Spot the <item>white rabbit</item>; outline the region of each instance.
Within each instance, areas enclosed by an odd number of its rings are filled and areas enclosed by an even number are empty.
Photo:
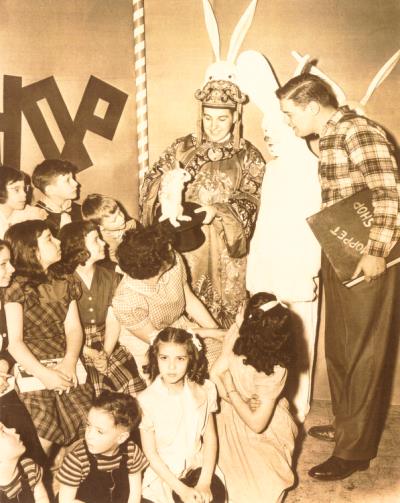
[[[377,88],[379,87],[392,71],[400,59],[400,50],[398,50],[381,68],[376,74],[369,85],[365,94],[360,101],[349,101],[343,89],[335,82],[313,64],[308,72],[322,78],[331,86],[336,95],[340,106],[347,105],[361,115],[365,115],[365,107],[368,101]],[[309,62],[310,56],[308,55],[302,56],[294,50],[292,54],[298,63],[296,74],[300,74],[302,69]]]
[[[215,62],[206,69],[205,82],[212,80],[225,80],[237,83],[237,69],[235,65],[235,61],[242,43],[252,22],[257,3],[257,0],[252,0],[238,22],[232,34],[226,60],[221,60],[220,49],[220,40],[218,28],[218,24],[211,6],[208,0],[203,0],[203,7],[206,26],[213,50],[215,58]]]
[[[171,170],[166,171],[162,176],[160,184],[159,199],[161,206],[161,215],[159,219],[160,222],[168,219],[173,227],[179,227],[179,221],[190,221],[192,217],[183,215],[182,194],[185,184],[192,178],[189,172],[179,167],[179,162],[177,162],[178,166]]]
[[[318,176],[318,160],[312,153],[303,139],[296,137],[293,131],[286,123],[280,108],[275,92],[279,86],[273,71],[265,57],[256,51],[246,51],[239,56],[237,64],[241,78],[239,85],[243,90],[264,114],[262,125],[270,153],[273,159],[267,164],[262,186],[261,201],[254,234],[251,241],[246,274],[246,285],[249,292],[268,291],[288,303],[296,318],[300,318],[301,323],[295,322],[296,334],[302,343],[298,344],[299,359],[298,380],[296,391],[293,401],[296,407],[299,421],[303,422],[310,408],[312,370],[317,324],[318,300],[318,284],[316,278],[320,268],[320,246],[306,222],[306,217],[320,210],[321,202],[321,191]]]

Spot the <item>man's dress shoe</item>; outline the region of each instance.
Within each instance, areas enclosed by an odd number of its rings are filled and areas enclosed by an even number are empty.
[[[314,426],[309,429],[308,432],[309,435],[318,439],[321,440],[329,442],[334,442],[335,438],[335,430],[334,426],[330,425],[326,425]]]
[[[321,481],[329,481],[342,480],[357,471],[363,471],[369,468],[369,460],[348,460],[333,456],[324,462],[310,469],[308,473],[311,477]]]

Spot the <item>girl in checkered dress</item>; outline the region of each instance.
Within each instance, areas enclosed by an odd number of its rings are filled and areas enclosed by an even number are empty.
[[[15,429],[20,436],[22,441],[26,448],[26,454],[42,467],[47,463],[47,458],[41,446],[34,426],[31,417],[26,408],[19,398],[15,389],[15,381],[12,376],[12,369],[15,362],[8,350],[8,338],[3,299],[4,290],[10,284],[14,269],[11,263],[11,251],[8,242],[0,240],[0,420],[4,427]]]
[[[18,393],[30,413],[44,449],[48,453],[53,443],[67,445],[75,441],[84,430],[85,419],[94,392],[91,384],[78,384],[76,372],[77,360],[81,349],[83,336],[76,301],[81,293],[79,283],[70,275],[60,276],[53,271],[51,266],[60,259],[60,243],[52,235],[46,222],[37,220],[15,224],[7,231],[6,238],[10,243],[13,254],[13,264],[15,268],[15,276],[11,284],[5,291],[4,300],[9,339],[9,351],[25,371],[38,379],[44,388]],[[44,360],[58,358],[59,362],[53,367],[44,366]]]
[[[118,342],[120,331],[120,325],[115,317],[111,303],[116,288],[121,278],[119,274],[112,270],[106,269],[96,264],[98,260],[103,260],[105,256],[105,242],[100,238],[97,225],[89,221],[84,222],[73,222],[64,226],[60,231],[62,263],[64,271],[72,273],[81,285],[82,294],[78,302],[79,311],[85,334],[85,342],[83,348],[83,356],[90,380],[93,383],[97,397],[103,389],[132,394],[134,396],[146,387],[145,382],[139,375],[136,363],[132,355],[122,346]]]

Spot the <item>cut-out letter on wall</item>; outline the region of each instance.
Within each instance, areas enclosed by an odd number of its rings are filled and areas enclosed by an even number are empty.
[[[91,75],[74,120],[74,126],[71,135],[66,140],[61,156],[77,165],[81,170],[93,165],[83,144],[83,141],[86,131],[90,131],[112,141],[114,135],[128,96],[127,94],[99,79]],[[97,105],[100,100],[108,102],[108,107],[104,117],[99,117],[94,114]]]
[[[4,131],[4,163],[19,169],[21,158],[21,114],[23,113],[45,159],[54,158],[64,158],[74,163],[80,171],[94,165],[83,143],[86,131],[90,131],[112,141],[122,114],[128,95],[107,83],[93,76],[90,77],[74,120],[71,116],[54,78],[49,77],[22,88],[22,77],[4,75],[3,111],[0,115],[0,131]],[[65,142],[61,153],[37,103],[44,98],[47,102]],[[109,105],[101,118],[95,114],[96,107],[101,100]]]

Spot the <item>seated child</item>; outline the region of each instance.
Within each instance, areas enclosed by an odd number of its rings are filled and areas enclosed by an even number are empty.
[[[0,423],[0,501],[6,503],[49,503],[49,499],[42,481],[42,469],[29,458],[22,457],[25,451],[25,447],[14,429],[5,427],[4,424]]]
[[[97,225],[90,221],[79,221],[65,225],[60,232],[62,262],[59,264],[64,272],[73,274],[80,283],[83,295],[77,300],[81,320],[85,334],[85,340],[83,348],[83,356],[89,379],[94,386],[96,395],[105,389],[134,395],[146,387],[144,380],[140,377],[134,357],[118,341],[121,328],[111,304],[115,290],[121,278],[120,274],[112,270],[107,269],[97,264],[105,257],[105,244],[99,235]]]
[[[79,197],[78,190],[79,185],[75,178],[77,167],[68,161],[56,159],[52,159],[44,161],[35,168],[32,175],[32,184],[42,193],[41,197],[36,206],[46,211],[47,215],[47,221],[54,235],[57,236],[60,229],[64,225],[72,221],[81,220],[81,208],[79,204],[72,202]]]
[[[77,500],[87,503],[139,503],[141,499],[141,473],[148,463],[139,447],[129,438],[132,431],[138,424],[140,420],[139,408],[136,400],[129,395],[108,391],[104,391],[99,397],[95,398],[89,411],[84,440],[79,440],[72,449],[65,457],[57,476],[60,486],[58,497],[60,503],[71,503]]]
[[[9,245],[6,241],[0,240],[0,419],[5,427],[11,428],[15,428],[26,448],[26,454],[42,467],[47,463],[47,459],[39,441],[36,430],[34,426],[30,415],[16,393],[14,379],[10,374],[10,372],[14,364],[14,360],[8,351],[8,336],[3,301],[4,289],[9,286],[14,269],[10,261],[10,249]]]
[[[222,354],[211,369],[211,377],[217,385],[221,399],[221,410],[217,417],[217,424],[219,440],[219,465],[224,475],[230,501],[258,503],[281,503],[285,496],[286,490],[294,484],[292,457],[297,429],[294,421],[289,412],[287,400],[281,396],[287,376],[287,372],[293,365],[293,330],[291,324],[290,311],[271,294],[261,292],[251,297],[243,314],[238,315],[236,323],[232,326],[224,340]],[[258,398],[258,406],[253,408],[249,402],[255,394]]]
[[[202,344],[198,336],[182,329],[170,327],[160,331],[150,346],[148,353],[148,365],[144,367],[152,382],[150,386],[137,397],[144,415],[140,427],[143,450],[150,463],[144,474],[143,485],[143,498],[154,503],[166,503],[195,501],[221,503],[225,502],[225,489],[221,479],[214,474],[217,452],[217,440],[213,414],[217,408],[217,395],[215,385],[205,378],[207,371],[207,362]]]
[[[1,166],[0,173],[0,239],[3,239],[6,230],[13,224],[27,220],[38,219],[42,220],[46,219],[47,214],[44,210],[37,207],[26,204],[27,196],[27,175],[21,171],[5,166]]]
[[[4,302],[9,341],[9,351],[21,367],[29,374],[33,375],[36,386],[32,386],[32,379],[25,380],[28,384],[19,395],[31,416],[43,448],[49,454],[54,443],[65,447],[78,439],[83,430],[83,424],[93,396],[93,387],[87,383],[78,384],[77,365],[83,339],[83,334],[76,301],[81,293],[79,282],[71,275],[58,276],[52,269],[52,265],[61,259],[60,243],[51,233],[46,221],[33,220],[12,225],[6,234],[13,252],[13,265],[15,269],[15,276],[4,294]],[[54,365],[49,365],[49,360],[53,360]],[[20,383],[24,383],[23,375]]]
[[[107,244],[109,257],[112,262],[117,263],[116,254],[116,250],[121,241],[124,234],[127,230],[136,228],[141,225],[134,219],[127,220],[117,201],[109,197],[94,193],[87,196],[82,205],[82,215],[84,220],[89,220],[95,223],[99,226],[102,237]]]

